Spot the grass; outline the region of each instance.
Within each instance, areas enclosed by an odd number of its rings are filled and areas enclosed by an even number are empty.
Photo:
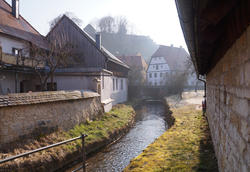
[[[194,106],[187,106],[175,109],[172,109],[175,120],[175,124],[167,131],[144,150],[142,154],[132,160],[130,164],[125,168],[124,172],[140,172],[148,171],[146,172],[179,171],[218,171],[217,163],[214,152],[207,121],[200,110],[196,110]]]
[[[132,107],[128,105],[118,105],[112,109],[109,113],[107,113],[102,117],[98,120],[89,122],[89,121],[83,124],[75,126],[74,128],[69,131],[65,133],[65,139],[67,139],[81,135],[81,133],[87,134],[88,135],[85,140],[86,141],[86,145],[96,142],[104,140],[105,138],[109,138],[110,134],[124,127],[126,127],[133,118],[135,113]],[[78,141],[78,142],[71,144],[68,146],[71,150],[75,150],[71,148],[81,146],[81,141]]]
[[[59,131],[52,133],[48,135],[42,136],[36,140],[29,140],[25,142],[21,143],[17,143],[14,149],[13,149],[7,153],[0,153],[0,159],[2,159],[15,155],[22,153],[48,145],[75,137],[79,136],[83,133],[88,135],[85,141],[86,142],[85,146],[87,147],[93,143],[98,144],[98,143],[108,139],[113,133],[117,133],[121,129],[125,128],[130,125],[134,118],[135,113],[133,108],[129,105],[117,105],[108,113],[107,113],[98,119],[94,121],[88,121],[85,123],[76,126],[72,129],[68,131]],[[27,157],[22,158],[0,165],[0,171],[5,168],[10,170],[8,171],[15,171],[18,169],[23,168],[22,171],[30,170],[30,167],[40,171],[47,171],[46,163],[50,161],[60,162],[61,163],[67,159],[64,158],[71,154],[74,154],[81,151],[81,140],[77,140],[77,141],[64,145],[33,154]],[[41,166],[42,163],[44,167]],[[39,167],[39,169],[36,168]]]

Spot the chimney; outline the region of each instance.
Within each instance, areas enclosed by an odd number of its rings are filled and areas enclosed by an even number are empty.
[[[102,34],[98,33],[96,35],[96,45],[98,49],[101,49],[101,35]]]
[[[18,19],[19,17],[19,0],[12,0],[12,13],[14,17]]]

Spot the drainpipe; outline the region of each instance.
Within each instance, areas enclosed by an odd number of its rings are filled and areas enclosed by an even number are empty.
[[[206,98],[206,80],[205,80],[198,78],[198,80],[202,81],[204,84],[204,98]]]
[[[206,109],[206,80],[200,79],[198,76],[198,80],[202,81],[204,84],[204,92],[205,90],[204,97],[204,101],[202,101],[202,105],[203,115],[205,115]]]

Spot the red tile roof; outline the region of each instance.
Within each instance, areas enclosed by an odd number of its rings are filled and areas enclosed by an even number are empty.
[[[180,47],[168,46],[160,45],[160,46],[157,50],[152,56],[152,58],[155,57],[165,57],[166,61],[168,64],[170,68],[170,70],[180,70],[184,68],[185,67],[185,63],[189,55],[185,50],[184,48]]]
[[[6,34],[23,40],[31,42],[42,48],[48,48],[47,43],[44,37],[37,31],[20,15],[18,19],[13,16],[11,12],[12,10],[11,6],[4,0],[0,0],[0,33]]]
[[[118,56],[119,59],[125,63],[132,69],[132,67],[137,67],[141,69],[142,70],[146,70],[148,65],[147,64],[145,60],[142,56],[138,55],[136,56]]]

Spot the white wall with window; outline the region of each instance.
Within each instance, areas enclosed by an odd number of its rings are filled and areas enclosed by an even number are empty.
[[[2,52],[6,54],[13,54],[13,56],[16,52],[17,54],[17,50],[23,50],[23,55],[24,55],[28,57],[29,55],[28,47],[28,43],[25,41],[20,40],[16,39],[12,39],[8,37],[0,35],[0,45],[2,49]]]
[[[167,63],[165,58],[163,57],[152,57],[150,63],[148,67],[147,74],[147,81],[148,85],[153,86],[162,86],[166,83],[167,73],[171,72],[170,71],[169,65]]]
[[[105,112],[107,112],[111,110],[112,106],[117,105],[115,104],[126,102],[127,100],[128,89],[128,85],[127,78],[110,75],[106,76],[105,75],[101,77],[102,88],[101,93],[101,100],[104,107]]]

